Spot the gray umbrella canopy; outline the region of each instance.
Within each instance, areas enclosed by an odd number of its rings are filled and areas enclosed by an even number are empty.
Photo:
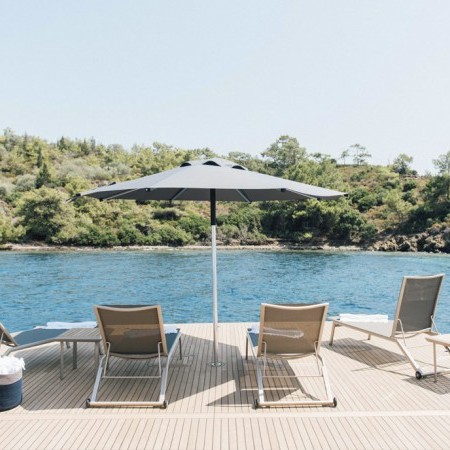
[[[118,199],[128,199],[141,201],[150,200],[173,200],[210,201],[211,205],[213,288],[214,365],[219,366],[217,331],[218,324],[217,307],[216,235],[216,201],[250,202],[259,201],[320,199],[325,200],[337,199],[345,194],[341,192],[327,189],[250,171],[238,164],[219,158],[205,160],[190,161],[183,163],[180,167],[134,180],[117,183],[83,192],[77,196],[90,196],[101,200]]]
[[[329,200],[338,198],[344,194],[340,192],[309,185],[250,171],[240,165],[223,159],[216,158],[204,161],[191,161],[183,163],[180,167],[134,180],[118,183],[84,192],[80,195],[94,197],[100,199],[109,199],[113,198],[139,200],[177,200],[210,201],[210,189],[216,189],[216,201],[243,201],[248,202],[278,200],[302,200],[310,198]]]

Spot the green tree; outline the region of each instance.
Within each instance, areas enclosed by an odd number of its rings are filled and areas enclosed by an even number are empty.
[[[286,135],[282,135],[265,151],[262,154],[263,157],[267,158],[272,166],[280,173],[281,173],[289,167],[299,163],[305,160],[307,156],[306,149],[300,146],[297,139]]]
[[[319,152],[315,152],[317,153],[310,154],[310,158],[311,158],[314,160],[319,163],[323,163],[329,161],[336,163],[334,162],[336,162],[330,155],[321,153]]]
[[[206,148],[195,149],[186,151],[184,157],[184,161],[194,160],[199,159],[210,159],[218,156],[213,152],[213,151],[206,147]]]
[[[239,164],[245,167],[249,170],[265,173],[266,171],[265,165],[263,161],[259,158],[255,157],[250,154],[241,152],[230,152],[226,158]]]
[[[36,178],[36,188],[40,188],[45,185],[46,186],[51,183],[51,177],[50,172],[48,168],[47,162],[43,162],[41,167]]]
[[[60,153],[65,153],[68,147],[68,144],[66,143],[66,139],[64,136],[59,139],[56,144],[58,149],[62,152]]]
[[[25,193],[18,202],[16,209],[16,213],[20,220],[20,224],[24,227],[27,238],[33,240],[42,240],[51,243],[58,243],[69,242],[74,239],[77,233],[75,222],[75,211],[72,204],[66,202],[67,196],[53,189],[44,187],[35,191]]]
[[[344,190],[341,173],[337,169],[335,162],[329,158],[319,163],[312,160],[308,160],[292,166],[287,170],[285,172],[286,178],[300,182],[338,190]]]
[[[410,164],[413,162],[413,157],[407,155],[403,153],[402,153],[395,158],[393,162],[393,168],[394,172],[398,173],[401,175],[405,175],[411,172]]]
[[[367,164],[369,158],[371,158],[371,154],[367,151],[366,147],[363,146],[359,144],[355,144],[351,145],[349,150],[353,156],[353,160],[356,165],[360,166],[366,164]]]
[[[11,151],[17,144],[18,142],[18,138],[15,134],[11,128],[5,128],[3,133],[4,139],[4,145],[7,151]]]
[[[18,240],[21,236],[23,232],[22,227],[18,226],[14,226],[13,221],[9,214],[8,214],[0,207],[0,244],[4,244],[10,242],[14,242]]]
[[[359,211],[364,212],[369,210],[374,207],[378,205],[378,197],[376,193],[366,188],[362,187],[357,187],[359,188],[354,189],[349,193],[349,197],[352,203],[357,207]]]
[[[408,202],[403,199],[401,193],[397,190],[391,190],[384,199],[384,203],[388,212],[393,214],[396,219],[399,223],[403,222],[407,220],[408,216],[412,209],[412,205]]]
[[[40,147],[37,154],[36,166],[39,168],[42,168],[44,162],[43,157],[42,150]]]
[[[347,150],[342,151],[340,156],[340,160],[341,159],[343,160],[343,164],[346,165],[346,161],[349,156],[350,156],[350,152],[349,149],[345,149]]]
[[[446,195],[446,199],[450,201],[450,150],[444,154],[439,156],[438,158],[433,160],[433,163],[436,168],[437,169],[443,183],[442,183],[445,187]]]

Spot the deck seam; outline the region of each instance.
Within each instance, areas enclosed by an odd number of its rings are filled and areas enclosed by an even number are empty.
[[[262,413],[258,412],[244,413],[232,412],[228,413],[224,412],[216,413],[212,416],[210,412],[204,413],[151,413],[147,415],[140,414],[131,414],[127,409],[125,418],[121,418],[121,420],[149,419],[212,419],[245,418],[257,419],[292,418],[304,419],[315,418],[335,418],[358,417],[443,417],[450,416],[450,410],[446,410],[426,411],[422,410],[414,411],[363,411],[321,412],[307,413],[300,412]],[[77,420],[81,421],[98,419],[102,420],[117,419],[117,412],[114,414],[109,413],[99,414],[91,414],[84,416],[71,413],[66,415],[60,414],[48,414],[44,417],[38,414],[22,413],[2,416],[2,422],[11,421],[30,421],[37,420],[41,421],[52,420]]]

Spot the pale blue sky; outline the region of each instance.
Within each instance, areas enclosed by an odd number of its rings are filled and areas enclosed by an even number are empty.
[[[372,163],[389,164],[400,152],[414,156],[413,168],[433,171],[432,159],[450,150],[450,0],[332,0],[322,1],[226,0],[169,0],[79,0],[70,2],[58,0],[22,0],[17,2],[1,1],[0,54],[0,126],[54,140],[63,135],[74,138],[94,137],[104,144],[120,143],[129,149],[134,143],[147,144],[157,141],[185,148],[208,147],[221,154],[236,150],[258,155],[283,133],[296,137],[309,153],[322,152],[337,157],[351,144],[360,143],[372,153]]]

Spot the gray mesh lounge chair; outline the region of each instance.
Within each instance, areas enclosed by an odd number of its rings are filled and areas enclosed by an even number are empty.
[[[38,328],[19,332],[13,336],[0,322],[0,346],[3,344],[9,347],[4,354],[7,355],[12,352],[29,348],[57,341],[57,337],[69,330],[65,329],[46,329]]]
[[[251,329],[247,330],[246,355],[247,360],[249,342],[253,356],[256,360],[256,373],[258,388],[258,397],[254,402],[255,407],[285,406],[336,406],[337,402],[332,393],[325,364],[320,354],[321,337],[328,308],[328,304],[296,305],[280,305],[262,304],[259,330],[259,334]],[[266,401],[264,382],[267,358],[280,359],[296,359],[304,357],[314,355],[317,363],[319,374],[324,383],[326,399]],[[300,380],[296,375],[291,378],[296,378],[302,388]]]
[[[354,322],[345,322],[337,319],[333,320],[330,342],[332,346],[336,327],[345,326],[368,334],[370,339],[372,335],[381,338],[389,340],[396,343],[415,371],[416,378],[418,379],[435,372],[425,372],[415,360],[407,347],[406,339],[420,333],[437,334],[434,319],[436,307],[444,277],[444,273],[432,276],[405,276],[402,281],[394,320],[390,320],[386,323]]]
[[[94,306],[97,322],[100,330],[105,353],[100,362],[91,399],[87,399],[86,407],[148,406],[166,408],[168,403],[165,398],[169,365],[178,343],[181,357],[182,357],[180,335],[180,329],[175,333],[165,333],[160,305],[154,306]],[[101,381],[109,378],[160,378],[160,392],[158,401],[96,401]],[[108,376],[109,361],[111,357],[126,359],[145,359],[158,358],[159,376]]]

